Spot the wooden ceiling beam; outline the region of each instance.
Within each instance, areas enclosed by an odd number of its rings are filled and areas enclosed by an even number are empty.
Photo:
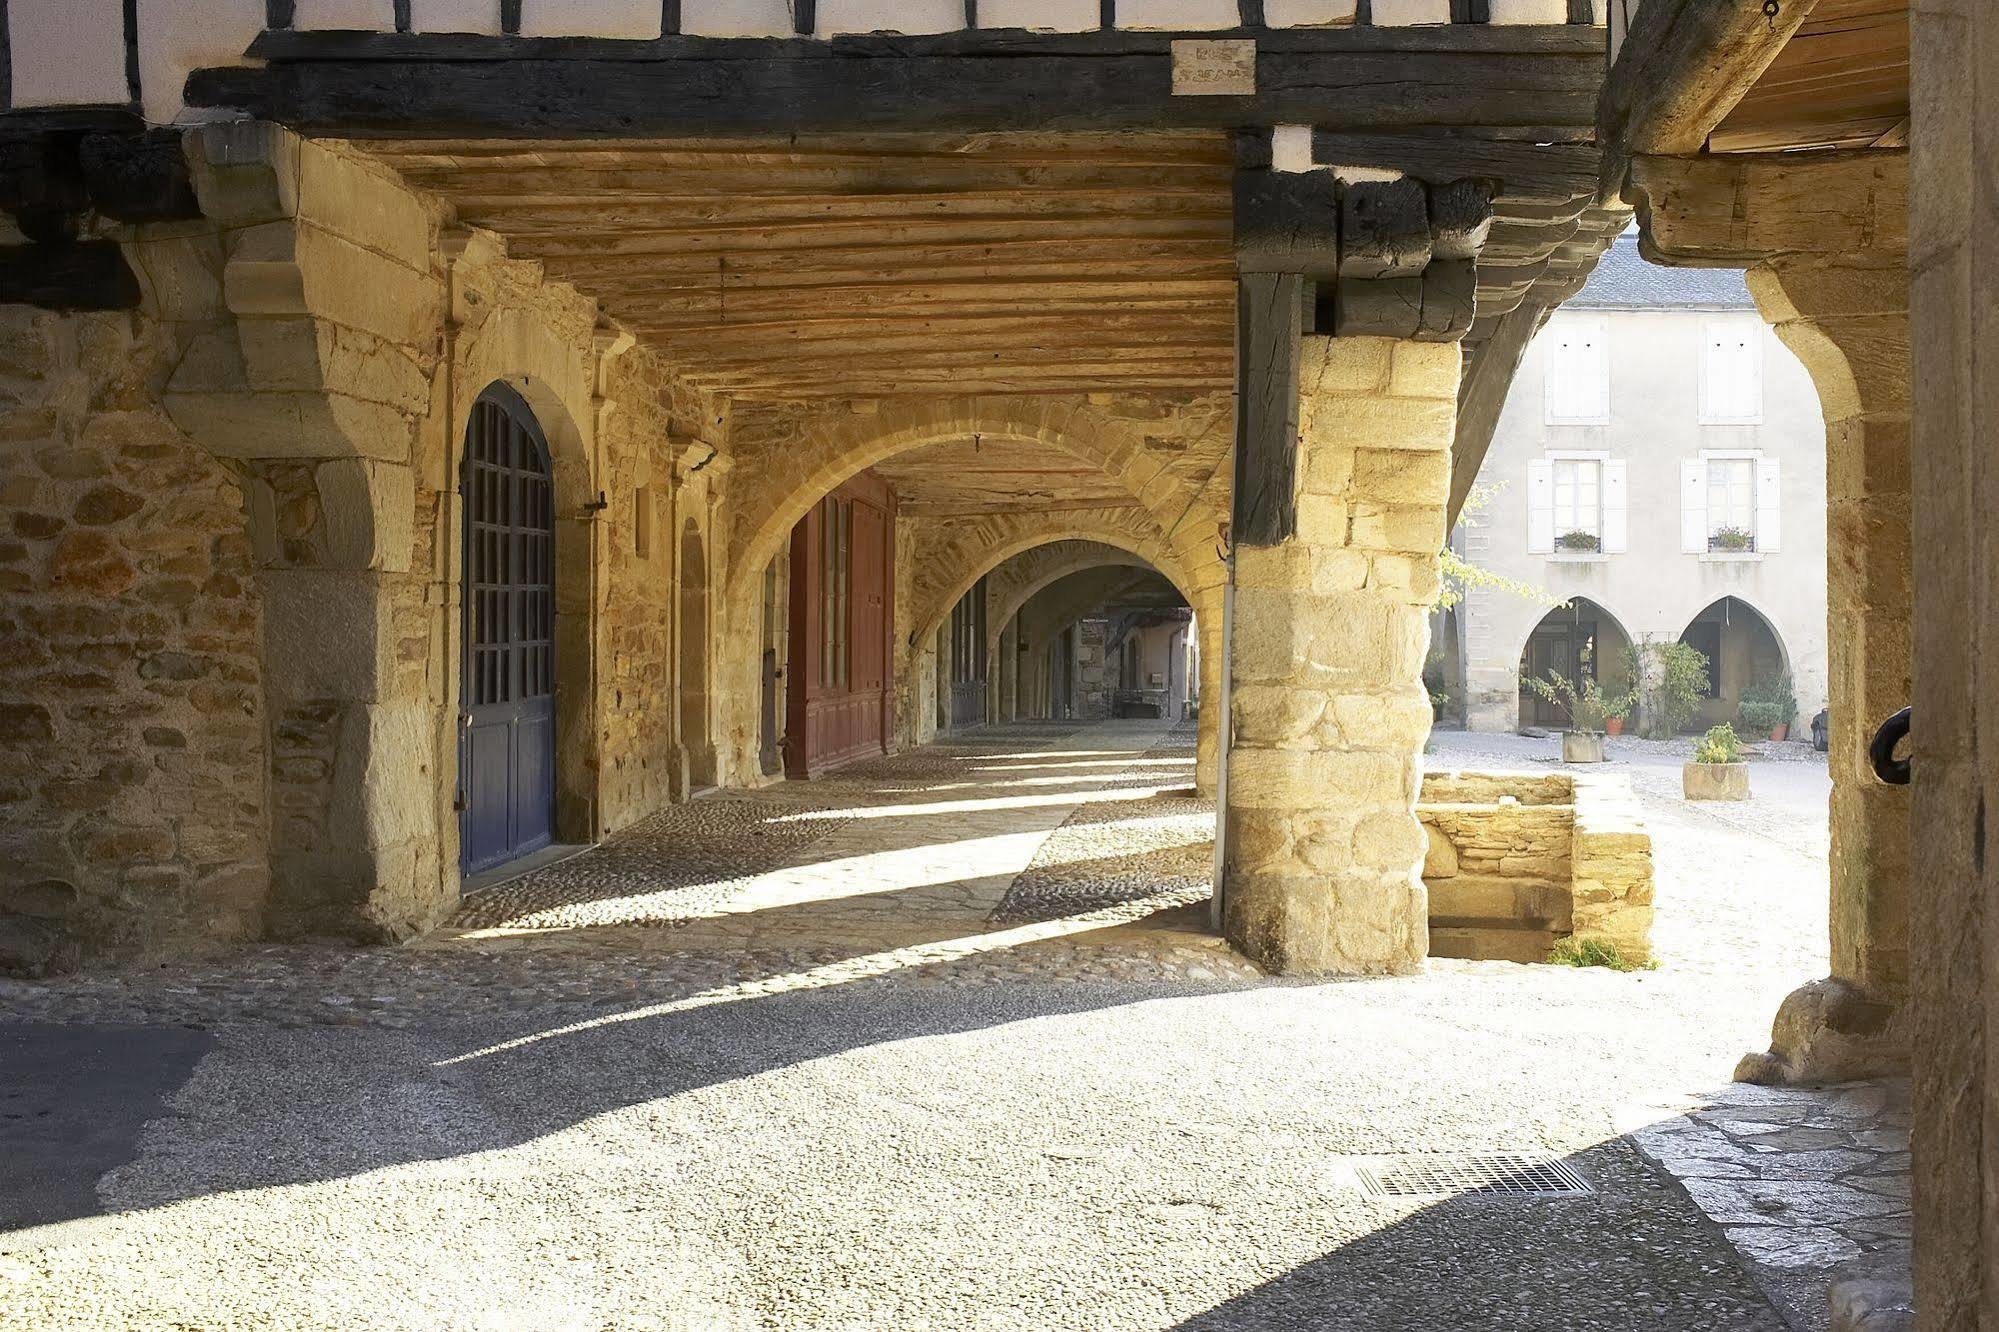
[[[1259,31],[1256,93],[1240,96],[1174,96],[1171,34],[1117,30],[1071,36],[976,31],[949,37],[772,42],[671,37],[652,42],[528,44],[505,39],[404,34],[266,33],[251,49],[260,66],[196,69],[185,87],[190,106],[235,110],[311,133],[408,139],[412,125],[438,136],[621,139],[671,135],[866,131],[999,132],[1192,128],[1315,122],[1334,104],[1347,128],[1477,127],[1502,117],[1515,124],[1585,126],[1592,122],[1605,59],[1599,32],[1586,26],[1459,25]]]
[[[1711,134],[1773,62],[1811,12],[1818,0],[1786,0],[1775,17],[1764,12],[1761,0],[1649,0],[1637,9],[1613,72],[1603,86],[1598,122],[1605,158],[1604,177],[1609,195],[1619,193],[1630,158],[1640,155],[1692,154],[1702,150]]]
[[[1741,267],[1788,255],[1814,254],[1907,253],[1908,151],[1864,149],[1849,151],[1634,158],[1630,182],[1642,223],[1641,250],[1655,262],[1700,266]]]

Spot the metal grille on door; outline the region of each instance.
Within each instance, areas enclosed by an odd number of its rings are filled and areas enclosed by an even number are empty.
[[[497,865],[549,844],[553,834],[554,552],[552,480],[547,446],[527,406],[510,393],[492,389],[475,404],[467,434],[462,486],[465,519],[464,670],[460,718],[461,865],[468,874]]]

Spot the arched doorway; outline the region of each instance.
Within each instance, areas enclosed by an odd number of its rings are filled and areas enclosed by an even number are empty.
[[[1628,654],[1631,639],[1613,615],[1599,604],[1580,597],[1548,611],[1529,636],[1519,657],[1519,701],[1521,725],[1565,728],[1571,720],[1559,705],[1540,696],[1527,682],[1559,675],[1578,688],[1594,679],[1606,694],[1616,695],[1631,688]]]
[[[679,594],[679,716],[681,744],[686,757],[689,784],[696,789],[712,785],[715,778],[709,718],[708,673],[710,626],[708,611],[708,578],[704,536],[698,523],[691,517],[684,522],[680,541]]]
[[[1708,659],[1707,690],[1694,724],[1701,729],[1737,720],[1745,692],[1758,684],[1768,689],[1788,671],[1788,654],[1772,623],[1746,601],[1729,595],[1709,605],[1691,620],[1679,639],[1701,652]],[[1795,718],[1786,720],[1785,725],[1795,724]]]
[[[546,438],[524,399],[504,385],[493,385],[474,404],[467,427],[463,465],[464,525],[459,769],[461,870],[468,874],[491,868],[550,844],[554,828],[555,774],[554,510],[550,452]]]

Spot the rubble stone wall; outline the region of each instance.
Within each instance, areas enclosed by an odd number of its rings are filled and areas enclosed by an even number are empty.
[[[1622,776],[1434,773],[1424,777],[1417,813],[1430,840],[1422,871],[1430,897],[1431,950],[1434,955],[1534,962],[1544,960],[1550,947],[1561,938],[1593,939],[1614,946],[1623,958],[1636,964],[1649,960],[1653,894],[1652,848],[1635,798]]]
[[[261,599],[238,474],[179,431],[158,406],[158,391],[185,345],[172,327],[140,315],[57,315],[10,306],[0,310],[0,484],[8,523],[0,535],[0,672],[9,682],[0,706],[0,928],[31,961],[67,940],[85,945],[87,962],[109,954],[146,956],[255,935],[261,927],[267,888],[268,796],[261,649]],[[321,756],[297,751],[287,764],[323,763]]]

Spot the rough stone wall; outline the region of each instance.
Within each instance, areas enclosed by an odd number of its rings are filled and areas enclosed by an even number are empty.
[[[1612,944],[1628,962],[1649,960],[1653,881],[1650,838],[1627,782],[1619,776],[1438,773],[1423,778],[1418,814],[1430,842],[1422,872],[1430,894],[1431,949],[1437,955],[1540,962],[1556,939],[1570,936]]]
[[[1421,751],[1433,714],[1421,677],[1428,641],[1428,612],[1438,590],[1460,362],[1457,346],[1388,339],[1307,337],[1304,341],[1296,534],[1275,547],[1237,547],[1232,709],[1235,738],[1230,759],[1223,916],[1230,940],[1264,965],[1286,972],[1403,973],[1419,967],[1427,949],[1427,898],[1419,872],[1428,841],[1415,815]]]
[[[239,477],[177,429],[158,406],[157,393],[184,346],[173,328],[140,315],[61,316],[6,306],[0,313],[0,483],[8,525],[0,535],[0,670],[9,682],[0,706],[0,930],[9,914],[47,922],[84,946],[86,962],[109,954],[144,955],[252,936],[261,928],[268,878],[261,604]],[[47,929],[13,927],[49,939]]]
[[[1111,698],[1114,679],[1108,659],[1107,645],[1110,628],[1108,621],[1091,618],[1078,622],[1075,667],[1075,703],[1072,715],[1075,719],[1090,721],[1106,719],[1111,715]]]
[[[678,621],[683,494],[686,482],[679,441],[725,438],[726,408],[673,378],[668,367],[644,348],[619,346],[600,358],[597,417],[603,469],[600,481],[608,507],[601,513],[604,586],[602,620],[603,675],[598,690],[600,751],[600,833],[607,833],[649,816],[683,794],[676,762],[680,714],[675,704],[680,683],[679,637],[687,628]],[[696,461],[707,459],[707,447],[695,446]]]
[[[1575,838],[1571,854],[1573,907],[1572,930],[1577,939],[1596,939],[1614,946],[1627,961],[1641,963],[1651,959],[1651,931],[1654,915],[1654,884],[1651,842],[1636,797],[1623,777],[1590,775],[1576,778]]]
[[[697,492],[706,529],[718,504],[727,413],[687,390],[573,290],[546,283],[539,266],[510,260],[491,236],[451,230],[445,210],[357,151],[249,123],[209,127],[188,140],[205,221],[121,236],[145,290],[144,316],[64,318],[0,311],[0,414],[16,445],[0,458],[6,501],[6,645],[28,683],[0,718],[17,762],[7,764],[7,910],[65,916],[93,953],[127,955],[255,935],[400,938],[440,920],[457,897],[457,727],[462,523],[456,485],[466,419],[479,392],[501,380],[527,400],[549,440],[556,478],[557,836],[580,841],[662,805],[678,673],[657,609],[673,584],[674,566],[634,552],[634,497],[642,484],[659,488],[658,551],[673,547],[673,498]]]

